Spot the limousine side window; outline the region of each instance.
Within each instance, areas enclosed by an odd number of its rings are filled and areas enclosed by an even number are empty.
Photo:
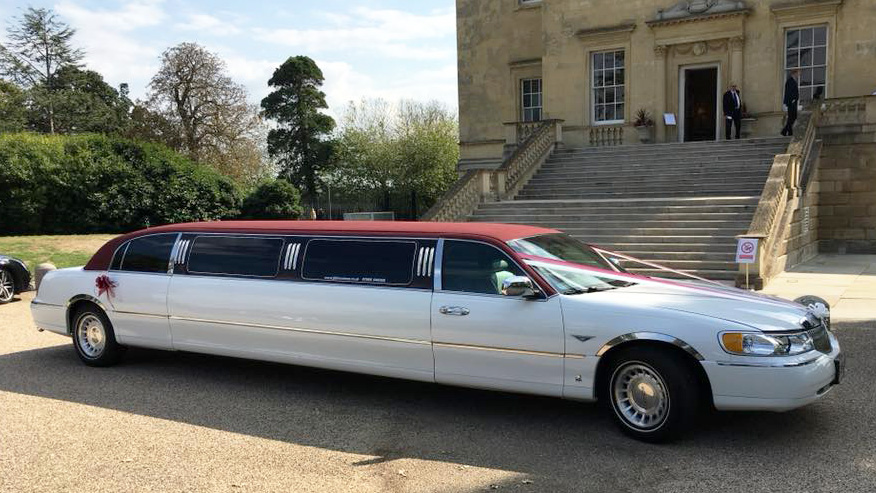
[[[442,271],[442,290],[496,295],[501,294],[502,282],[511,276],[527,276],[509,257],[496,248],[486,244],[474,242],[447,240],[444,244]]]
[[[129,242],[122,257],[119,270],[124,271],[151,273],[167,273],[170,254],[178,235],[175,233],[151,235],[137,238]]]
[[[199,236],[193,242],[188,261],[188,272],[198,274],[206,274],[240,276],[269,277],[274,277],[278,273],[280,252],[284,241],[278,238],[216,236]]]
[[[416,242],[409,241],[323,239],[315,239],[308,242],[302,269],[302,279],[315,280],[386,285],[409,285],[412,280]]]

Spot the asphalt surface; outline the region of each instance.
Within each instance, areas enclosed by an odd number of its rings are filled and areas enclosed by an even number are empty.
[[[581,492],[761,492],[876,492],[876,322],[837,325],[836,331],[848,359],[846,380],[817,404],[788,413],[714,413],[687,440],[667,445],[647,445],[621,436],[596,405],[455,388],[211,356],[131,349],[122,365],[105,369],[87,368],[79,362],[68,339],[54,334],[36,332],[29,314],[29,295],[24,300],[0,307],[0,491],[231,491],[472,492],[476,491]]]

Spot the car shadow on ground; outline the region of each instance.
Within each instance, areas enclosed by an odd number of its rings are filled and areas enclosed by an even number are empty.
[[[514,471],[538,477],[541,490],[564,490],[591,484],[594,477],[604,490],[622,486],[624,491],[700,475],[710,481],[739,481],[738,471],[748,465],[745,481],[779,481],[770,471],[781,470],[784,477],[795,474],[813,475],[811,464],[825,462],[825,450],[843,451],[848,441],[865,439],[858,423],[876,422],[872,398],[874,391],[872,358],[876,344],[865,330],[848,331],[848,381],[817,404],[789,413],[713,413],[688,438],[670,445],[647,445],[622,436],[596,405],[545,398],[474,390],[206,355],[131,349],[122,364],[111,368],[87,368],[79,362],[70,344],[0,355],[0,390],[78,403],[302,445],[375,456],[356,464],[362,466],[406,457]],[[859,468],[847,464],[848,474],[861,474]],[[866,450],[872,458],[874,450],[872,436]],[[759,470],[757,466],[770,460],[768,470]]]

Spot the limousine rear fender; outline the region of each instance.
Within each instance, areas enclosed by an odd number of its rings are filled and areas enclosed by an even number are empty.
[[[90,303],[98,306],[107,316],[109,312],[103,303],[98,299],[90,295],[81,294],[73,297],[66,303],[66,319],[68,336],[72,334],[72,329],[74,322],[73,317],[79,307],[85,304]]]
[[[697,376],[704,394],[712,398],[712,391],[709,379],[701,363],[705,358],[694,347],[682,340],[666,334],[654,332],[633,332],[618,336],[608,341],[596,352],[596,356],[599,358],[595,376],[595,385],[597,398],[601,398],[598,394],[605,371],[613,355],[627,348],[644,345],[661,347],[679,356],[681,360],[687,363]]]

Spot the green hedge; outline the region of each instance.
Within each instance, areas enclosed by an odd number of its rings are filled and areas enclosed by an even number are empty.
[[[164,146],[100,135],[50,136],[24,133],[0,135],[0,235],[17,234],[60,234],[102,232],[124,232],[148,226],[187,221],[223,219],[236,216],[240,202],[240,193],[233,182],[210,168],[195,163]]]

